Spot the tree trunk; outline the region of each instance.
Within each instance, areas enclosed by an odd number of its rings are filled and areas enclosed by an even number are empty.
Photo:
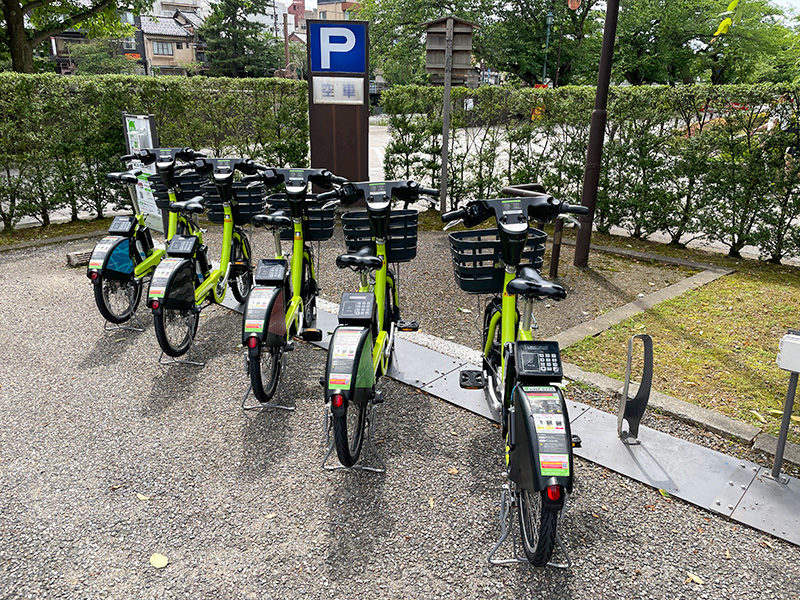
[[[33,50],[27,38],[24,25],[24,15],[23,10],[19,2],[15,0],[2,0],[3,4],[3,11],[5,18],[10,52],[12,60],[12,67],[14,71],[24,73],[34,73],[33,56]]]

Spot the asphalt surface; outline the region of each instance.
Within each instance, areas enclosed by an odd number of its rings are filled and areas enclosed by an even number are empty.
[[[388,379],[381,383],[387,400],[379,409],[375,439],[389,470],[383,474],[322,471],[322,400],[318,379],[324,367],[325,352],[298,342],[280,389],[296,398],[297,412],[244,413],[238,404],[247,387],[239,343],[240,316],[215,306],[204,313],[197,338],[208,361],[206,367],[160,366],[150,315],[140,307],[145,332],[104,332],[84,270],[64,267],[66,251],[86,249],[86,241],[0,254],[0,598],[6,598],[617,598],[797,598],[800,594],[800,551],[795,547],[677,500],[578,459],[576,487],[561,532],[575,565],[571,570],[487,566],[486,557],[497,537],[502,458],[498,429],[487,421]],[[154,552],[168,557],[168,566],[158,570],[149,563]]]

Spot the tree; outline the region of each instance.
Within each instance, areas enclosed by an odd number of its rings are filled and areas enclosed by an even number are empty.
[[[2,27],[0,27],[0,41],[9,51],[14,72],[34,73],[34,50],[51,37],[69,28],[79,28],[91,35],[99,35],[104,34],[115,37],[121,37],[129,33],[129,27],[121,23],[117,11],[124,6],[130,10],[140,11],[152,6],[152,0],[123,0],[96,0],[86,1],[78,0],[0,0],[0,13]]]
[[[425,22],[452,15],[480,25],[487,21],[487,16],[491,16],[495,10],[493,0],[433,0],[429,2],[420,2],[416,0],[364,0],[358,13],[358,17],[370,21],[370,62],[373,71],[379,70],[390,84],[417,84],[427,82],[425,67],[425,43],[424,30],[419,26]]]
[[[104,38],[82,43],[73,43],[68,46],[71,60],[76,66],[75,73],[79,75],[100,74],[135,74],[137,70],[136,63],[128,59],[120,53],[119,42],[108,38]]]
[[[267,0],[250,0],[242,2],[235,0],[222,0],[213,6],[212,12],[198,32],[208,43],[207,57],[210,75],[236,77],[254,77],[272,75],[273,70],[283,66],[283,44],[279,39],[266,33],[267,26],[254,20],[253,16],[266,15],[271,3]]]
[[[564,0],[552,3],[548,0],[523,0],[519,2],[499,4],[495,13],[497,19],[477,33],[476,40],[476,51],[491,65],[514,74],[529,84],[541,83],[546,45],[546,15],[550,9],[554,14],[554,22],[551,27],[548,60],[548,75],[560,84],[595,84],[599,59],[600,41],[600,18],[603,14],[596,10],[599,0],[584,0],[576,11],[569,9]]]

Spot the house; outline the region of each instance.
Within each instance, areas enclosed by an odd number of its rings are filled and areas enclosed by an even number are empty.
[[[196,52],[197,38],[193,21],[183,11],[177,11],[173,17],[163,17],[141,16],[141,29],[144,39],[146,70],[148,75],[186,75],[193,70],[197,61]],[[180,19],[188,25],[182,25],[176,15],[181,15]]]

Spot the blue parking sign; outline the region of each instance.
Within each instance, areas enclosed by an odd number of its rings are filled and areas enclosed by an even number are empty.
[[[312,72],[349,73],[365,74],[367,70],[366,58],[367,54],[367,36],[366,23],[351,23],[343,22],[319,23],[309,23],[309,48]]]

